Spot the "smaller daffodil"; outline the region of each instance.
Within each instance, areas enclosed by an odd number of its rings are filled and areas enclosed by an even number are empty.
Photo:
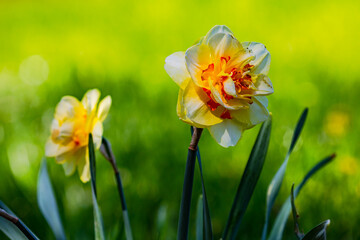
[[[239,42],[229,28],[225,26],[215,26],[196,44],[183,52],[177,52],[167,57],[165,61],[165,69],[168,74],[180,87],[178,98],[177,113],[181,120],[197,128],[208,128],[211,134],[222,147],[235,146],[244,131],[266,120],[270,116],[267,108],[268,102],[265,96],[273,93],[273,87],[268,75],[270,64],[270,54],[263,44],[254,42]]]
[[[64,96],[56,107],[53,121],[51,127],[51,135],[48,140],[45,147],[45,155],[48,157],[55,157],[56,162],[63,165],[66,175],[70,175],[74,173],[75,169],[77,168],[82,182],[86,182],[90,180],[90,169],[88,143],[89,134],[92,133],[94,144],[96,149],[100,148],[102,140],[103,128],[102,124],[108,114],[112,101],[110,96],[105,97],[99,104],[100,92],[98,89],[93,89],[86,92],[81,102],[77,98],[70,96]]]

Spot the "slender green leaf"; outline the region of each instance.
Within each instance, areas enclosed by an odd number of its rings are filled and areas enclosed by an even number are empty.
[[[37,186],[37,198],[39,207],[41,211],[47,222],[51,228],[57,240],[65,240],[66,238],[63,226],[60,217],[57,203],[55,197],[52,185],[47,170],[46,160],[45,157],[42,161],[42,165],[40,169]]]
[[[330,220],[326,220],[311,230],[306,234],[302,240],[325,240],[327,239],[326,234],[326,229],[329,224],[330,224]]]
[[[203,210],[203,199],[202,195],[200,195],[198,200],[197,207],[196,224],[196,240],[203,240],[203,215],[204,217]]]
[[[267,152],[270,138],[271,130],[271,125],[272,121],[270,116],[269,119],[264,122],[260,130],[255,143],[253,147],[248,161],[242,177],[234,200],[223,235],[223,240],[230,239],[235,239],[237,235],[242,219],[249,203],[262,170]]]
[[[6,219],[0,215],[0,230],[4,232],[11,240],[29,240],[27,239],[34,240],[39,240],[25,224],[19,219],[1,200],[0,203],[0,211],[4,211],[8,214],[17,219],[17,222],[15,223],[12,222],[7,219]]]
[[[203,215],[204,213],[203,222],[204,226],[203,226],[205,233],[205,240],[211,240],[213,239],[212,228],[210,213],[205,186],[203,175],[201,159],[199,146],[196,153],[198,155],[197,156],[200,174],[201,178],[202,192],[203,198],[202,196],[203,202]],[[193,127],[191,127],[191,134],[193,134]]]
[[[294,228],[295,234],[299,240],[301,240],[304,236],[304,235],[300,230],[298,222],[298,217],[299,217],[296,209],[295,202],[294,189],[294,185],[293,183],[291,190],[291,202],[292,212],[294,223]]]
[[[269,236],[268,240],[281,240],[286,223],[291,210],[291,203],[290,196],[283,205],[280,211],[275,220],[275,222]],[[327,164],[332,160],[334,159],[335,155],[336,154],[330,155],[332,156],[327,157],[314,166],[306,175],[303,179],[301,183],[297,186],[294,192],[294,199],[297,196],[310,177]]]
[[[89,134],[89,152],[90,168],[91,180],[92,198],[94,210],[94,221],[95,239],[98,240],[104,240],[105,238],[103,226],[102,215],[99,207],[97,201],[96,186],[96,182],[95,173],[96,175],[95,168],[95,154],[93,141],[92,134]]]
[[[125,196],[120,175],[120,173],[117,167],[115,157],[112,151],[110,142],[105,138],[103,136],[102,140],[102,144],[100,148],[100,150],[103,155],[111,164],[115,173],[115,177],[121,202],[121,204],[123,212],[123,216],[125,231],[126,238],[127,240],[131,240],[133,239],[129,216],[128,214]]]
[[[267,193],[267,201],[264,228],[263,226],[262,240],[266,240],[267,232],[269,221],[271,211],[276,199],[283,181],[288,162],[291,153],[299,137],[302,130],[308,113],[308,109],[306,108],[302,113],[299,119],[295,128],[290,146],[287,154],[284,161],[269,185]]]
[[[28,240],[28,239],[19,229],[16,225],[4,218],[0,216],[0,229],[9,239],[14,240]]]

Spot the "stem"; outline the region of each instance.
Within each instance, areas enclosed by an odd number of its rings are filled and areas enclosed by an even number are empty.
[[[196,158],[197,146],[201,136],[203,129],[194,127],[194,132],[192,136],[191,142],[188,149],[188,154],[185,172],[183,189],[181,202],[180,209],[178,227],[178,231],[177,240],[186,240],[188,237],[188,232],[190,212],[191,200],[193,184],[194,171]]]
[[[100,151],[105,158],[109,161],[113,169],[116,181],[119,194],[123,213],[123,217],[124,221],[126,238],[127,240],[131,240],[133,239],[131,227],[126,203],[125,196],[121,179],[119,170],[117,166],[115,157],[111,148],[111,145],[109,141],[103,137],[102,140],[102,144],[100,148]]]
[[[18,218],[13,216],[9,214],[4,210],[0,208],[0,217],[2,217],[11,222],[18,227],[19,230],[30,240],[37,240],[37,239]]]

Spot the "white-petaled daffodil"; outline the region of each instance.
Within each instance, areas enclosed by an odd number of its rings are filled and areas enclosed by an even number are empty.
[[[56,162],[63,165],[66,175],[71,175],[77,167],[82,182],[87,182],[90,178],[90,170],[88,144],[89,133],[92,133],[95,147],[97,149],[100,147],[102,139],[103,129],[102,123],[106,118],[110,108],[112,100],[110,96],[105,97],[98,105],[100,91],[96,89],[93,89],[86,92],[81,102],[77,98],[70,96],[64,96],[56,107],[53,121],[51,127],[51,135],[48,140],[45,147],[45,155],[48,157],[56,157]]]
[[[200,128],[208,128],[211,134],[221,146],[227,147],[236,145],[244,131],[264,121],[269,117],[268,102],[265,96],[273,93],[273,87],[268,75],[270,64],[270,54],[263,44],[254,42],[239,42],[229,28],[225,26],[215,26],[200,41],[185,52],[177,52],[167,57],[165,61],[165,69],[168,74],[180,87],[177,106],[177,113],[180,119],[193,126]]]

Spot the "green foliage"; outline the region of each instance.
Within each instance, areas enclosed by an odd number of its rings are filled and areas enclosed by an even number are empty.
[[[202,165],[201,161],[200,150],[198,146],[196,154],[198,160],[198,164],[200,173],[201,181],[202,192],[202,196],[201,198],[203,202],[202,204],[203,214],[203,227],[205,234],[205,240],[211,240],[213,239],[212,226],[210,214],[205,186],[203,174]],[[191,134],[193,134],[193,127],[191,127]]]
[[[99,207],[97,201],[96,180],[95,156],[94,145],[92,135],[91,133],[89,136],[89,145],[88,143],[89,149],[90,170],[91,175],[91,179],[92,197],[94,212],[94,222],[95,240],[105,240],[103,224],[102,215]]]
[[[204,212],[203,207],[203,199],[202,195],[200,195],[197,202],[197,206],[196,221],[196,240],[203,240],[203,230],[204,226],[203,221],[204,214],[202,213]]]
[[[298,219],[298,215],[294,201],[295,198],[294,193],[294,186],[293,184],[291,191],[291,204],[294,222],[295,228],[295,233],[298,239],[301,240],[326,240],[326,229],[329,224],[330,224],[330,220],[327,220],[321,223],[317,226],[315,227],[311,230],[305,235],[304,234],[300,232],[299,225],[297,219]]]
[[[302,240],[326,240],[326,229],[329,224],[330,224],[330,220],[327,220],[321,223],[317,226],[311,230],[306,234]]]
[[[269,221],[271,211],[274,204],[277,196],[278,194],[284,178],[286,169],[291,152],[292,152],[297,141],[303,128],[307,115],[308,111],[307,107],[301,115],[298,121],[294,131],[290,146],[284,161],[279,169],[276,173],[268,187],[267,194],[266,211],[265,218],[265,222],[262,235],[262,240],[266,240]]]
[[[291,210],[291,200],[289,196],[288,198],[282,206],[280,211],[277,216],[269,237],[268,240],[280,240],[283,238],[283,234],[286,223]],[[325,158],[314,166],[305,176],[301,182],[296,188],[294,192],[294,199],[300,192],[300,191],[309,179],[318,171],[323,167],[327,165],[328,163],[334,159],[335,155],[334,154]]]
[[[54,192],[48,172],[47,167],[46,158],[43,158],[41,167],[39,173],[37,188],[37,194],[38,204],[41,211],[47,222],[51,228],[57,240],[65,240],[66,238],[62,222],[60,216]]]
[[[224,240],[228,239],[235,239],[238,233],[241,221],[244,215],[250,200],[254,191],[256,185],[261,173],[269,145],[271,129],[271,125],[272,121],[270,116],[263,124],[260,130],[255,143],[253,147],[248,161],[242,177],[235,197],[233,203],[232,207],[230,211],[225,230],[224,229],[223,238]]]
[[[0,230],[4,232],[9,239],[14,240],[28,240],[28,239],[17,226],[8,220],[0,216]],[[1,212],[3,210],[1,209],[0,209]]]
[[[4,232],[11,240],[39,240],[25,224],[19,219],[18,218],[1,200],[0,203],[0,230]],[[9,221],[11,220],[5,218],[3,213],[8,214],[12,217],[14,221]]]

